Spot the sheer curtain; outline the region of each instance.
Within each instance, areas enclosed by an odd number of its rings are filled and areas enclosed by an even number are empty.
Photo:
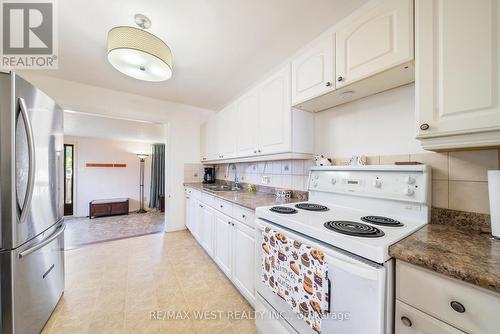
[[[164,196],[165,192],[165,144],[153,144],[152,147],[151,172],[151,180],[150,197],[149,208],[159,208],[160,204],[159,197]]]

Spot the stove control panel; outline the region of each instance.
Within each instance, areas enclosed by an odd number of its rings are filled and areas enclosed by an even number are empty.
[[[400,200],[402,201],[420,203],[426,203],[429,195],[430,174],[430,170],[423,166],[413,167],[407,166],[369,166],[362,168],[358,167],[350,169],[346,166],[341,167],[319,168],[313,168],[310,173],[309,184],[309,190],[313,191],[337,193],[343,193],[362,196]]]

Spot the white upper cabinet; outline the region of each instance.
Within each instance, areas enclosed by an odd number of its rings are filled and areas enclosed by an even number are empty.
[[[218,120],[214,117],[204,124],[204,131],[202,139],[205,143],[204,145],[205,149],[205,153],[202,157],[202,161],[205,161],[217,159],[218,155],[219,155],[216,149],[216,145],[218,140],[217,133],[217,124],[216,121]]]
[[[334,35],[328,35],[302,52],[299,56],[292,61],[292,104],[296,104],[322,94],[334,88],[335,63],[334,56]]]
[[[364,78],[406,62],[413,60],[413,0],[383,0],[374,2],[374,6],[352,16],[336,33],[336,87],[338,88]]]
[[[258,144],[257,140],[258,134],[257,130],[258,128],[259,106],[259,99],[258,92],[254,90],[241,97],[235,104],[235,112],[238,125],[238,130],[236,134],[237,152],[237,156],[248,156],[257,153],[257,148]]]
[[[206,143],[201,146],[205,148],[205,154],[202,153],[201,162],[209,162],[219,160],[233,161],[237,159],[248,161],[262,160],[263,155],[269,160],[278,159],[307,159],[312,156],[313,148],[313,119],[312,114],[291,109],[291,82],[290,63],[270,75],[267,79],[211,118],[201,129]],[[217,152],[212,154],[206,152]]]
[[[292,105],[296,108],[311,112],[317,112],[409,83],[414,81],[414,29],[413,0],[372,0],[344,19],[309,47],[304,48],[292,61]]]
[[[471,1],[467,0],[418,0],[416,4],[416,98],[417,132],[424,148],[434,150],[495,146],[500,145],[500,7],[498,0]]]
[[[216,137],[217,135],[217,142],[216,146],[218,149],[219,158],[225,158],[225,159],[234,157],[236,153],[236,144],[234,139],[236,135],[236,127],[237,125],[236,114],[233,106],[229,106],[216,114],[217,130]]]
[[[290,67],[287,66],[267,80],[259,87],[260,93],[260,104],[258,122],[258,153],[265,154],[279,153],[290,151],[291,143],[291,120],[290,83]]]

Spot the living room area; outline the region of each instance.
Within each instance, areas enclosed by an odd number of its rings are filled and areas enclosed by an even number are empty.
[[[162,124],[126,119],[97,116],[75,111],[65,110],[64,160],[64,211],[66,224],[65,241],[65,249],[68,250],[95,243],[163,232],[165,223],[165,157],[164,128]]]

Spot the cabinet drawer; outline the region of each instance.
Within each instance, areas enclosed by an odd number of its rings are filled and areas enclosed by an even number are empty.
[[[198,190],[194,189],[192,189],[192,194],[191,192],[192,197],[197,198],[195,199],[201,200],[201,198],[202,192]]]
[[[253,228],[255,227],[255,212],[252,210],[242,207],[238,205],[234,205],[233,208],[233,217],[239,221]]]
[[[490,291],[423,269],[397,260],[396,273],[396,297],[401,301],[442,320],[464,331],[474,333],[497,333],[500,326],[500,318],[497,313],[500,308],[500,295]]]
[[[218,210],[231,217],[233,216],[233,207],[232,203],[229,202],[218,198],[215,198],[215,208]]]
[[[410,306],[400,301],[396,301],[395,322],[395,333],[400,334],[463,334],[463,332]]]
[[[208,206],[212,207],[216,207],[216,205],[215,196],[204,192],[202,192],[201,201],[207,205]]]

